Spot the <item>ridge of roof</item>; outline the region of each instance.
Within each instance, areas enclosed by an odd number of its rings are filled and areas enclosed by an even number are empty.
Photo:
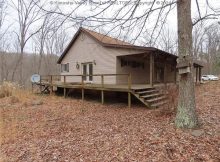
[[[95,38],[99,41],[103,43],[104,44],[119,45],[133,45],[129,43],[115,38],[111,37],[110,36],[99,33],[98,32],[83,28],[80,29],[85,32]]]

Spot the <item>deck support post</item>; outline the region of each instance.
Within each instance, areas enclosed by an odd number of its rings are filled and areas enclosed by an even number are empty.
[[[84,101],[84,77],[83,76],[85,75],[80,76],[83,78],[81,78],[82,90],[82,101]]]
[[[64,85],[66,82],[66,76],[64,74]]]
[[[40,76],[40,93],[42,93],[42,76]]]
[[[53,89],[52,83],[53,79],[53,76],[51,74],[50,79],[50,95],[52,95]]]
[[[128,107],[131,108],[131,94],[132,93],[128,92]]]
[[[199,67],[199,83],[201,83],[201,67]]]
[[[198,67],[196,67],[196,83],[198,83]]]
[[[131,108],[131,74],[129,74],[128,77],[128,107]]]
[[[84,89],[82,87],[82,101],[84,101]]]
[[[176,85],[177,82],[177,68],[175,67],[174,82]]]
[[[32,82],[32,84],[32,94],[33,92],[33,88],[34,86]]]
[[[64,98],[66,98],[66,88],[64,88]]]
[[[102,89],[101,94],[101,101],[103,105],[104,103],[104,91]]]
[[[64,98],[66,98],[66,88],[64,88]],[[66,76],[64,74],[64,85],[66,83]],[[66,86],[64,86],[64,87],[65,87]]]
[[[104,75],[101,75],[101,82],[102,86],[101,95],[101,103],[104,104],[104,89],[103,91],[104,87]]]
[[[154,76],[154,56],[152,52],[150,55],[150,84],[153,88]]]

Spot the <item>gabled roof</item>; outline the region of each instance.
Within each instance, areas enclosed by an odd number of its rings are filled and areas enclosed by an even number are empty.
[[[81,30],[93,37],[100,42],[106,45],[125,45],[132,46],[132,44],[125,42],[115,38],[110,37],[106,35],[100,34],[102,33],[98,33],[94,31],[93,31],[83,28],[81,28]]]
[[[137,46],[129,43],[127,42],[122,41],[118,39],[110,37],[100,33],[98,33],[94,31],[89,30],[81,27],[76,33],[71,41],[58,60],[58,62],[56,63],[60,64],[63,59],[70,49],[80,34],[82,32],[88,35],[103,46],[105,47],[120,48],[134,49],[135,50],[148,51],[155,52],[155,51],[172,56],[177,58],[177,56],[166,52],[152,47]]]

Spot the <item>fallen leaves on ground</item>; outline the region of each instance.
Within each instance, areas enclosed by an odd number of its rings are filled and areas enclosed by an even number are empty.
[[[220,161],[220,135],[219,123],[220,115],[220,82],[210,82],[196,87],[196,92],[197,110],[201,126],[197,129],[202,130],[201,134],[194,136],[191,130],[186,130],[176,129],[174,123],[175,113],[163,113],[163,108],[155,110],[150,110],[138,105],[132,105],[132,108],[128,108],[126,103],[118,103],[102,105],[95,101],[83,101],[76,99],[65,99],[61,97],[51,96],[30,96],[29,101],[11,103],[9,98],[4,98],[0,100],[0,113],[1,117],[0,122],[1,137],[0,160],[8,162],[12,161],[31,162],[35,161],[40,162],[50,161],[65,162],[71,161],[82,162],[105,162],[110,161],[114,162],[147,161],[153,161],[157,162],[164,161],[187,161],[198,162],[203,161],[216,162]],[[41,104],[32,104],[34,100],[41,101]]]

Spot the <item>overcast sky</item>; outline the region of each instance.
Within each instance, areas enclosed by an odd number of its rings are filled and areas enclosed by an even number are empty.
[[[67,13],[71,12],[73,8],[74,8],[78,5],[75,4],[77,3],[81,0],[47,0],[45,1],[49,8],[52,8],[57,5],[61,8],[64,13],[66,12]],[[112,5],[112,8],[109,8],[103,16],[106,17],[111,17],[114,12],[115,11],[119,8],[121,8],[125,3],[129,1],[130,0],[118,0],[118,2]],[[77,10],[77,12],[79,15],[83,15],[87,14],[90,15],[93,11],[91,12],[95,5],[92,5],[92,3],[88,1]],[[151,6],[151,2],[153,2],[153,0],[141,0],[141,5],[139,5],[139,9],[136,11],[136,15],[140,14],[145,10]],[[205,15],[207,13],[211,13],[211,11],[208,7],[207,9],[206,0],[198,0],[201,12],[201,15]],[[175,29],[176,27],[176,7],[169,15],[168,20],[171,27],[171,28]],[[197,18],[198,16],[198,12],[196,4],[196,0],[192,0],[192,19]],[[209,0],[211,7],[216,8],[220,8],[220,0]],[[161,6],[163,0],[156,0],[155,7],[155,8]],[[102,3],[108,1],[106,0],[92,0],[95,2]],[[107,4],[99,8],[105,8],[108,4]],[[173,0],[166,0],[167,3],[171,2]],[[130,1],[134,2],[137,0],[131,0]],[[127,10],[125,9],[124,9],[125,11]]]
[[[41,0],[41,3],[45,3],[45,7],[44,8],[49,10],[58,6],[60,6],[59,7],[63,13],[70,13],[79,4],[75,4],[81,1],[79,0]],[[88,16],[92,14],[96,13],[110,4],[108,4],[100,6],[98,9],[94,10],[94,9],[96,5],[92,5],[91,2],[88,1],[76,10],[75,15],[84,16]],[[101,15],[98,17],[102,16],[106,18],[111,18],[115,12],[116,11],[123,6],[125,2],[128,2],[125,0],[119,0],[118,2],[113,5]],[[167,21],[166,23],[171,30],[175,32],[176,32],[177,26],[177,21],[176,8],[174,8],[170,13],[168,17],[167,16]],[[17,15],[15,11],[9,6],[8,9],[8,17],[9,19],[7,21],[6,26],[9,24],[13,24],[10,28],[11,31],[19,29],[18,28],[18,24],[16,23]],[[139,5],[138,9],[135,14],[137,16],[142,14],[146,9],[147,8],[149,8],[151,4],[149,3],[153,1],[154,0],[142,0],[140,5]],[[207,8],[206,1],[207,0],[198,0],[202,16],[206,14],[207,13],[211,13],[211,10]],[[196,5],[196,0],[192,0],[192,19],[198,18],[198,13]],[[72,37],[74,33],[77,30],[72,27],[70,27],[74,24],[70,21],[65,21],[67,22],[65,26],[68,27],[69,36]],[[157,16],[156,17],[156,12],[154,17],[154,15],[148,20],[147,24],[147,28],[149,28],[149,32],[153,27],[154,22]],[[214,8],[220,8],[220,0],[208,0],[210,1],[210,5]],[[155,8],[161,6],[163,0],[157,0],[156,5],[155,3]],[[103,28],[104,30],[108,30],[112,25],[112,24],[109,26],[104,26]],[[215,22],[220,21],[220,19],[218,20],[209,20],[208,23],[212,23]],[[130,10],[129,5],[128,7],[124,8],[124,13]],[[96,2],[104,2],[107,0],[93,0]],[[30,46],[31,42],[26,49],[30,50],[31,44]],[[11,0],[16,3],[17,0]],[[167,0],[168,4],[171,0]],[[130,37],[133,37],[131,33]]]

